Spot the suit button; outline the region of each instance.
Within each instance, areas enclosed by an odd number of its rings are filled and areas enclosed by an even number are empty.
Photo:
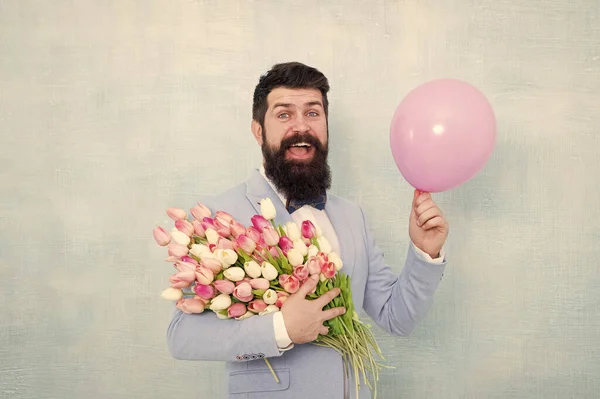
[[[259,359],[263,359],[265,357],[263,353],[258,353],[258,357]]]
[[[236,358],[239,362],[240,361],[244,360],[243,356],[241,355],[237,355]]]
[[[250,356],[246,354],[244,356],[243,354],[243,359],[246,360],[250,360]]]

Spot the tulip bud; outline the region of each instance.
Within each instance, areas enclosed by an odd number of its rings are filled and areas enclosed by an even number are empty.
[[[197,220],[193,220],[192,223],[192,225],[194,229],[194,234],[195,234],[200,237],[205,237],[205,231],[201,223]]]
[[[187,236],[191,236],[194,232],[194,228],[192,224],[187,220],[183,219],[185,220],[176,220],[175,223],[175,228],[179,231],[187,235]]]
[[[233,242],[225,238],[221,237],[219,237],[216,246],[219,249],[229,249],[233,250],[234,248]]]
[[[248,238],[255,242],[258,242],[261,238],[261,236],[259,230],[258,230],[252,226],[251,226],[246,229],[246,233],[245,233]]]
[[[248,310],[252,311],[253,312],[258,313],[265,310],[268,304],[263,300],[261,299],[255,299],[248,304]]]
[[[246,235],[242,233],[236,239],[236,241],[241,249],[246,253],[251,255],[254,251],[256,247],[256,242],[247,237]]]
[[[231,319],[232,318],[240,317],[246,313],[246,307],[244,304],[240,303],[235,303],[228,307],[228,315]]]
[[[293,276],[294,276],[302,283],[308,278],[309,274],[309,270],[307,266],[305,265],[299,265],[294,268],[293,272]]]
[[[322,253],[328,254],[330,253],[332,249],[330,244],[328,240],[323,236],[322,236],[317,239],[317,242]]]
[[[256,230],[261,231],[265,228],[270,226],[271,227],[272,227],[271,223],[261,215],[254,215],[251,219],[253,226]]]
[[[220,237],[216,230],[212,229],[213,228],[210,228],[206,229],[205,233],[207,240],[210,244],[215,244],[219,241],[218,240]]]
[[[266,309],[258,314],[260,315],[258,316],[262,316],[267,314],[276,312],[280,310],[276,305],[268,305]]]
[[[288,251],[293,248],[294,248],[294,244],[292,240],[288,237],[286,236],[281,236],[279,240],[279,246],[285,256],[287,256]]]
[[[313,224],[310,220],[306,220],[302,222],[301,231],[303,237],[307,239],[313,238],[315,236],[316,230],[314,225]]]
[[[189,252],[193,255],[199,258],[202,258],[202,253],[207,253],[212,254],[210,250],[207,246],[200,244],[192,244],[190,249]]]
[[[175,228],[171,231],[172,240],[176,243],[187,247],[190,244],[191,240],[189,236]]]
[[[267,220],[272,220],[274,219],[276,215],[276,211],[274,206],[270,198],[265,198],[260,201],[261,215]]]
[[[209,269],[203,266],[198,266],[195,273],[196,280],[201,284],[204,285],[208,285],[212,283],[214,279],[214,275],[213,272]]]
[[[253,289],[258,290],[265,290],[269,288],[270,286],[269,280],[268,280],[264,278],[254,278],[249,281],[249,283]]]
[[[247,275],[253,279],[257,278],[261,276],[261,269],[260,265],[256,262],[252,260],[253,261],[246,262],[244,265],[244,269]]]
[[[224,269],[229,268],[229,267],[237,262],[238,257],[237,253],[230,249],[216,249],[214,253],[214,254],[218,260],[220,260]]]
[[[187,256],[188,254],[188,250],[187,246],[175,243],[171,243],[168,247],[168,251],[169,255],[174,256],[180,258],[183,256]]]
[[[213,298],[215,295],[215,290],[213,286],[211,285],[196,284],[194,287],[194,292],[200,297],[207,300]]]
[[[211,213],[210,209],[203,205],[202,203],[198,202],[196,206],[191,209],[190,208],[190,212],[196,220],[201,221],[206,217],[206,218],[210,218],[211,214]]]
[[[297,240],[293,242],[294,248],[296,250],[303,256],[306,256],[308,253],[308,248],[306,244],[300,239]]]
[[[228,238],[231,234],[231,230],[228,223],[224,223],[221,219],[215,218],[214,220],[214,224],[216,231],[221,237]]]
[[[243,269],[239,267],[230,267],[223,271],[224,276],[229,280],[234,282],[243,280],[244,276],[245,278],[245,273]]]
[[[265,261],[264,261],[261,266],[261,273],[264,278],[270,281],[275,279],[278,275],[277,269],[271,264]]]
[[[220,293],[229,295],[232,294],[235,288],[235,284],[228,280],[225,279],[221,280],[217,280],[213,282],[213,285]]]
[[[321,273],[321,266],[316,256],[310,257],[306,264],[307,267],[311,276],[317,274]]]
[[[342,269],[343,265],[343,263],[340,257],[334,252],[330,252],[328,256],[329,261],[334,263],[336,270],[336,271],[340,271]]]
[[[161,296],[162,298],[167,300],[176,301],[182,298],[183,297],[183,293],[181,289],[176,289],[171,287],[162,291]]]
[[[183,312],[187,314],[198,314],[203,312],[205,308],[205,303],[201,299],[193,298],[183,298],[177,301],[176,307]]]
[[[193,269],[191,270],[182,271],[172,275],[169,279],[172,288],[178,289],[187,288],[191,285],[194,280],[195,282],[195,273]]]
[[[284,274],[279,276],[279,282],[286,292],[292,294],[298,291],[300,284],[299,280],[294,276],[292,274],[292,276]]]
[[[242,282],[234,288],[233,295],[234,297],[243,302],[250,302],[254,297],[254,296],[252,292],[252,288],[248,282]]]
[[[299,251],[294,248],[292,248],[292,249],[288,251],[287,258],[289,262],[292,266],[297,266],[303,263],[304,262],[304,258]]]
[[[264,293],[262,297],[263,301],[268,305],[275,304],[277,300],[277,295],[276,291],[272,289],[267,289]]]
[[[309,258],[317,255],[319,251],[319,249],[314,245],[310,245],[308,248],[308,254],[307,254]]]
[[[234,238],[238,238],[239,234],[243,234],[246,232],[246,228],[240,223],[236,221],[233,221],[230,225],[230,227],[231,233]]]
[[[171,241],[171,237],[169,233],[163,228],[158,226],[153,230],[153,234],[154,238],[158,245],[162,246],[166,246]]]
[[[249,311],[248,310],[245,314],[239,317],[235,317],[235,320],[243,320],[251,317],[255,315],[253,312]]]
[[[299,227],[296,223],[292,222],[289,222],[285,225],[287,237],[293,242],[301,238],[301,232]]]
[[[178,208],[168,208],[166,212],[167,212],[167,214],[173,221],[180,220],[186,219],[186,214],[185,210]]]
[[[222,263],[215,256],[214,258],[204,257],[201,261],[201,265],[207,268],[213,272],[213,274],[218,274],[222,269]]]
[[[215,311],[219,311],[224,310],[230,307],[232,302],[230,296],[225,294],[220,294],[211,300],[210,305],[209,305],[211,310]]]

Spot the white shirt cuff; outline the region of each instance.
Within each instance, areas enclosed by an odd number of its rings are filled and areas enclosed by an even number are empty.
[[[419,255],[424,260],[430,263],[438,264],[442,264],[444,260],[445,255],[443,249],[440,252],[440,256],[434,259],[428,254],[423,251],[419,248],[413,243],[411,241],[411,244],[418,256]]]
[[[281,351],[285,351],[290,349],[294,346],[291,340],[288,335],[285,325],[282,313],[279,311],[274,313],[273,318],[273,322],[275,337],[278,346]]]

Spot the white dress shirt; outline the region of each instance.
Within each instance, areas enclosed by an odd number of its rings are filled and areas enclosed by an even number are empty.
[[[295,211],[291,216],[294,222],[300,226],[304,220],[309,220],[314,224],[317,231],[323,235],[331,245],[332,251],[338,254],[340,253],[337,235],[324,209],[320,210],[308,205],[304,206]],[[273,314],[275,337],[278,347],[283,351],[291,349],[293,345],[288,335],[285,325],[282,313],[280,311]],[[439,264],[443,262],[444,256],[442,251],[439,258],[434,259],[428,254],[418,248],[411,241],[411,244],[417,254],[430,263],[435,263]],[[264,165],[260,169],[261,174],[269,184],[285,205],[287,201],[276,188],[266,175]]]

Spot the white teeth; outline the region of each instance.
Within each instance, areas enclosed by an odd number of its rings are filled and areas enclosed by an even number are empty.
[[[297,143],[291,146],[294,147],[311,147],[311,145],[307,143],[303,142],[299,143]]]

